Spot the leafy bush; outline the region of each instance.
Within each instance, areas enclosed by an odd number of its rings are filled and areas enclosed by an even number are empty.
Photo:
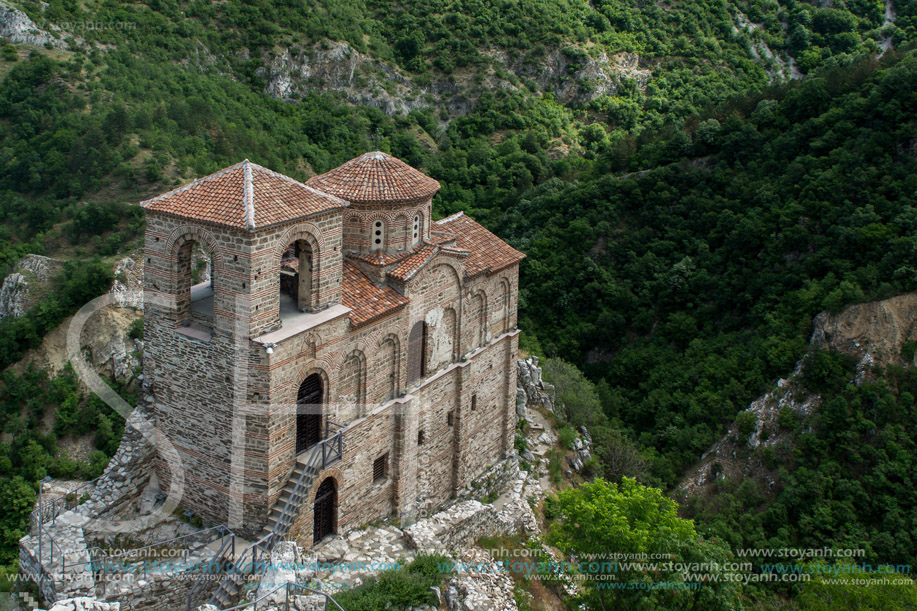
[[[568,449],[572,448],[574,440],[578,437],[577,431],[568,425],[558,430],[558,441],[562,447]]]
[[[917,342],[913,341],[909,341],[902,344],[901,355],[902,359],[907,363],[913,363],[915,357],[915,353],[917,353]]]
[[[736,416],[735,423],[740,441],[745,441],[755,429],[757,421],[754,413],[750,411],[742,411]]]
[[[778,413],[777,417],[778,425],[782,428],[786,430],[795,432],[798,428],[798,419],[793,409],[788,406],[784,406]]]
[[[521,454],[528,450],[528,443],[526,438],[521,432],[517,431],[514,438],[514,447],[517,452]]]
[[[813,392],[829,394],[840,392],[850,380],[855,364],[849,356],[839,352],[821,350],[810,353],[805,359],[802,369],[802,381],[805,387]]]
[[[452,562],[444,556],[436,555],[421,555],[402,569],[382,572],[377,578],[368,580],[356,588],[341,593],[335,597],[339,604],[349,611],[377,611],[381,609],[405,609],[413,606],[436,604],[435,596],[430,590],[431,586],[440,585],[443,579],[451,570]]]
[[[128,332],[128,337],[132,339],[139,340],[143,340],[144,334],[144,318],[138,318],[131,322]]]

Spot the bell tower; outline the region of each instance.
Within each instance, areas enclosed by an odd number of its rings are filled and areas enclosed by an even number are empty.
[[[156,426],[175,451],[157,459],[156,473],[164,490],[178,469],[185,484],[181,505],[211,523],[225,523],[242,532],[260,527],[267,517],[279,450],[269,434],[278,417],[271,407],[271,384],[263,366],[265,348],[252,340],[283,327],[283,312],[317,311],[341,303],[340,213],[347,203],[247,161],[140,204],[146,214],[144,282],[145,332],[144,376],[154,384]],[[283,292],[282,256],[291,249],[296,259],[291,291]]]

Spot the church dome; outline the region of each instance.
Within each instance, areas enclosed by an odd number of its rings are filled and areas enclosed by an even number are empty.
[[[322,192],[355,204],[413,203],[430,199],[440,188],[439,182],[429,177],[400,160],[382,152],[376,151],[363,154],[326,173],[310,178],[305,184]]]

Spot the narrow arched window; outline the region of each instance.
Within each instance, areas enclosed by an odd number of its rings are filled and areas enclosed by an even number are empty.
[[[385,237],[384,233],[385,229],[384,224],[382,220],[376,220],[373,224],[371,235],[371,251],[378,251],[384,249],[384,241]]]
[[[420,241],[420,216],[416,214],[413,220],[412,231],[412,248],[417,246]]]

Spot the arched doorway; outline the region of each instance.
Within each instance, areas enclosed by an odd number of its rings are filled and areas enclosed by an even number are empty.
[[[320,542],[323,538],[335,532],[337,500],[337,493],[335,480],[329,477],[324,480],[318,489],[315,499],[313,509],[314,520],[313,529],[313,544]]]
[[[317,374],[312,374],[303,381],[299,388],[297,396],[296,431],[296,451],[297,455],[321,441],[323,387],[321,377]]]

